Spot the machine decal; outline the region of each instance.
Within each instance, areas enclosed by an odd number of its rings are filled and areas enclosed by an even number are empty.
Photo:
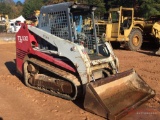
[[[17,36],[18,42],[22,43],[24,41],[28,41],[28,36]]]

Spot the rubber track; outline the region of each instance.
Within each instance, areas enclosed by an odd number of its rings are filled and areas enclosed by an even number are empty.
[[[29,60],[26,60],[32,63],[37,65],[38,66],[51,72],[59,76],[60,76],[60,77],[72,82],[73,83],[75,84],[73,85],[79,86],[80,84],[80,83],[76,77],[76,76],[68,72],[54,66],[50,64],[39,60],[34,58],[30,58]],[[74,100],[76,96],[73,97],[73,98],[66,94],[59,93],[55,92],[57,93],[54,92],[54,93],[51,91],[42,89],[40,90],[40,88],[36,88],[32,86],[29,86],[35,89],[45,92],[47,92],[49,94],[60,97],[66,99],[70,100]]]

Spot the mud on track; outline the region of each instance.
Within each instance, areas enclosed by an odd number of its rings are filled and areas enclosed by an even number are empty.
[[[88,112],[83,109],[83,104],[81,100],[75,101],[74,102],[66,100],[52,96],[36,91],[25,86],[22,81],[24,79],[16,73],[15,62],[15,56],[16,54],[15,43],[8,43],[6,44],[0,44],[0,119],[9,120],[52,120],[50,119],[59,120],[105,120],[105,119]],[[160,57],[153,54],[156,49],[150,49],[149,46],[137,52],[128,51],[120,49],[114,51],[117,56],[118,56],[120,64],[120,70],[121,72],[129,69],[134,68],[137,72],[151,87],[155,89],[157,94],[156,97],[150,100],[135,110],[131,112],[125,117],[121,120],[159,120],[160,118],[160,61]]]

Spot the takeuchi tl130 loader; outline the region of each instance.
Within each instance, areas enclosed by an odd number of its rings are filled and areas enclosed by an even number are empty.
[[[156,92],[150,88],[133,69],[120,73],[118,71],[119,62],[112,49],[109,43],[101,40],[97,37],[94,20],[94,12],[97,7],[71,2],[65,2],[63,3],[55,4],[47,6],[43,6],[40,11],[39,22],[37,27],[23,23],[20,29],[16,35],[16,66],[19,73],[23,75],[25,85],[29,87],[49,94],[69,100],[74,100],[80,97],[84,98],[84,107],[86,110],[105,118],[117,120],[124,116],[130,111],[154,96]],[[93,19],[90,24],[83,24],[83,21],[89,18]]]

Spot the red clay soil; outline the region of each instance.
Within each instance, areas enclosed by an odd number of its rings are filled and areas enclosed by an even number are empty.
[[[70,101],[66,100],[56,97],[34,90],[27,87],[22,83],[23,78],[19,76],[16,72],[15,63],[15,57],[16,53],[15,47],[15,43],[9,43],[7,44],[0,44],[0,102],[0,119],[7,120],[105,120],[104,118],[100,117],[88,112],[83,109],[83,102],[79,100],[80,101]],[[160,63],[160,56],[156,56],[153,54],[154,50],[141,50],[137,52],[128,51],[120,49],[121,50],[115,50],[115,54],[118,56],[120,64],[120,72],[125,71],[129,69],[134,68],[137,72],[152,88],[156,90],[156,96],[145,103],[135,110],[131,112],[121,120],[159,120],[160,118]]]

